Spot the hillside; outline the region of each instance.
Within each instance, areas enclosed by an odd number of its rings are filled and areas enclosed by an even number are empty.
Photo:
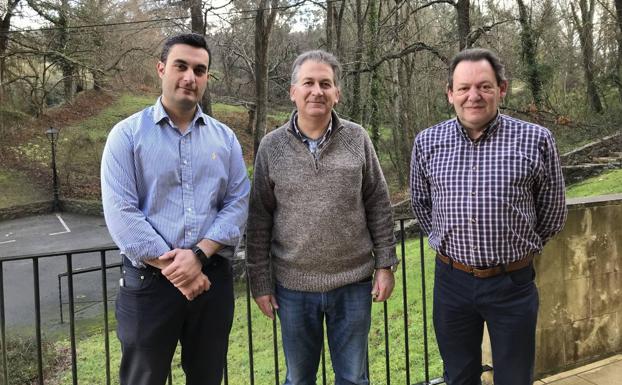
[[[61,199],[99,200],[100,195],[99,178],[99,167],[103,148],[109,130],[119,121],[153,103],[158,95],[154,93],[133,94],[127,93],[114,94],[110,93],[86,92],[81,94],[70,104],[50,110],[40,119],[20,118],[11,128],[0,145],[0,184],[3,195],[0,199],[0,208],[42,200],[51,198],[51,156],[50,145],[44,133],[49,126],[61,129],[57,150],[57,161]],[[247,166],[252,166],[252,137],[248,130],[248,113],[244,107],[218,103],[214,103],[213,108],[215,117],[233,129],[242,145]],[[617,170],[587,180],[577,185],[569,187],[569,197],[609,194],[622,192],[622,170]],[[280,111],[269,115],[269,128],[281,124],[288,118],[288,112]],[[408,198],[408,191],[400,191],[396,186],[391,186],[392,201],[396,202]],[[386,177],[390,180],[390,170]]]
[[[110,94],[87,92],[80,95],[70,104],[50,110],[40,119],[23,120],[17,124],[21,126],[19,133],[0,145],[2,154],[0,160],[3,166],[0,181],[6,194],[0,202],[0,207],[40,199],[51,194],[51,155],[50,144],[44,133],[49,126],[61,129],[57,149],[57,163],[61,194],[61,198],[67,198],[89,200],[98,200],[100,195],[99,180],[99,168],[102,152],[108,132],[120,120],[154,103],[158,94]],[[252,135],[247,131],[248,123],[248,113],[244,107],[215,103],[213,109],[215,118],[225,123],[234,130],[242,145],[247,166],[252,164]],[[273,127],[287,119],[288,112],[280,112],[269,115],[268,126]],[[28,180],[27,188],[24,188],[23,180]]]

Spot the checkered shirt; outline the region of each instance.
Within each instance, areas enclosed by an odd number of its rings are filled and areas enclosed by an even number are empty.
[[[412,154],[410,183],[412,209],[422,228],[429,236],[429,243],[436,251],[466,265],[483,268],[519,260],[531,253],[539,253],[548,239],[561,230],[567,215],[562,172],[554,139],[549,129],[504,115],[498,114],[477,141],[470,139],[465,130],[455,118],[426,129],[416,137]]]

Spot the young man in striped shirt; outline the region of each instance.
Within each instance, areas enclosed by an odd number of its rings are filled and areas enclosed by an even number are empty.
[[[429,236],[429,243],[437,253],[434,296],[434,323],[439,349],[445,365],[445,379],[448,385],[481,383],[481,347],[484,321],[491,339],[495,384],[510,385],[530,385],[533,381],[538,294],[534,281],[533,258],[541,252],[545,243],[562,228],[566,217],[564,185],[559,158],[552,135],[546,128],[501,114],[498,107],[508,88],[503,66],[496,55],[486,49],[468,49],[457,54],[450,62],[447,95],[458,116],[422,131],[415,140],[411,166],[412,208],[422,228]]]

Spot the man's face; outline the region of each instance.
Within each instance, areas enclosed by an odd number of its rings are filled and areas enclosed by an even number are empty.
[[[461,123],[464,127],[471,130],[480,131],[496,116],[500,100],[505,96],[507,88],[507,82],[497,83],[494,71],[490,63],[486,60],[478,61],[461,61],[456,67],[453,74],[453,88],[448,90],[448,101],[452,104]]]
[[[199,48],[184,44],[176,44],[171,47],[166,62],[159,62],[157,66],[158,74],[162,81],[162,96],[163,104],[168,108],[179,111],[194,109],[204,94],[209,76],[208,70],[209,58],[208,52],[204,48]]]
[[[330,116],[332,109],[338,102],[340,92],[334,81],[334,73],[330,65],[311,60],[307,60],[302,65],[299,70],[296,83],[290,86],[290,98],[296,105],[299,116],[304,119],[313,118],[320,118]]]

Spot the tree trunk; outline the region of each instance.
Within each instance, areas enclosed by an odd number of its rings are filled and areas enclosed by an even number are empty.
[[[371,140],[378,153],[380,138],[380,111],[379,106],[381,102],[381,96],[379,72],[379,66],[372,70],[371,76],[370,95],[370,118]],[[369,0],[369,13],[368,17],[369,30],[368,57],[368,63],[374,63],[377,61],[378,29],[379,9],[377,0]]]
[[[585,0],[579,0],[580,18],[576,10],[575,3],[571,3],[571,8],[575,24],[579,32],[579,39],[582,50],[582,58],[588,102],[591,110],[597,113],[601,113],[603,109],[596,85],[594,76],[593,49],[593,27],[594,5],[594,0]]]
[[[4,86],[5,78],[4,80],[5,68],[5,58],[4,56],[8,47],[9,37],[8,33],[10,29],[13,12],[17,6],[20,0],[14,0],[8,2],[6,6],[6,12],[4,16],[0,21],[0,101],[2,101],[4,97]]]
[[[327,0],[326,7],[327,10],[326,15],[326,50],[329,52],[333,52],[333,35],[334,7],[333,0]]]
[[[350,98],[351,102],[350,114],[350,118],[356,122],[361,122],[362,115],[361,106],[361,73],[364,45],[364,23],[362,5],[362,0],[356,0],[356,9],[357,31],[357,39],[354,57],[354,72],[352,84],[352,88]]]
[[[616,82],[618,89],[620,103],[622,103],[622,0],[615,0],[616,16],[617,31],[616,35],[617,45],[617,57],[616,61],[615,74]]]
[[[261,0],[255,16],[255,94],[256,102],[255,121],[253,137],[253,152],[255,158],[259,144],[266,132],[267,126],[268,73],[268,55],[270,35],[278,12],[278,0]]]
[[[190,0],[191,28],[192,32],[199,34],[205,37],[206,27],[204,17],[202,11],[202,0]],[[208,82],[200,104],[203,112],[210,116],[213,116],[210,88]],[[214,57],[209,57],[210,63],[211,63]]]
[[[536,41],[526,6],[522,0],[517,0],[519,11],[519,20],[522,29],[520,35],[521,39],[522,59],[526,68],[526,72],[527,82],[531,91],[534,104],[538,109],[542,107],[542,84],[537,57],[537,50]]]
[[[75,78],[74,80],[75,69],[73,64],[65,58],[61,57],[59,59],[63,77],[64,94],[65,102],[70,102],[75,94]],[[69,42],[70,39],[69,34],[67,17],[69,13],[69,0],[62,0],[58,20],[59,31],[60,35],[59,42],[59,51],[67,54]]]
[[[464,49],[469,48],[470,19],[470,0],[458,0],[455,5],[457,13],[458,34],[459,46],[459,50],[461,51]]]

